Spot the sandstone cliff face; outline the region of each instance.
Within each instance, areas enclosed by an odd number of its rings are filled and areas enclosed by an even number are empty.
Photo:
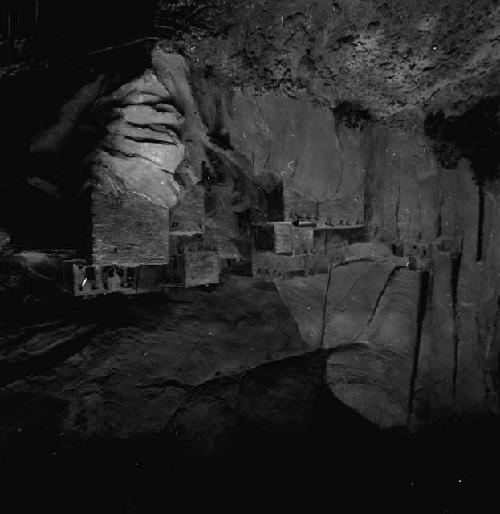
[[[236,89],[233,95],[222,95],[222,122],[233,146],[252,163],[251,171],[265,184],[273,183],[275,176],[290,177],[311,202],[328,196],[330,190],[353,199],[362,176],[364,197],[361,213],[370,239],[383,242],[406,241],[425,253],[431,266],[423,288],[422,276],[404,296],[412,299],[413,328],[401,325],[399,353],[415,365],[406,367],[400,424],[411,409],[416,425],[465,413],[496,411],[495,381],[497,362],[495,326],[498,292],[497,251],[495,217],[498,194],[494,177],[499,164],[491,145],[474,143],[476,130],[487,143],[489,136],[483,128],[498,109],[498,62],[494,55],[498,44],[499,12],[497,2],[360,2],[350,1],[305,3],[299,2],[265,2],[249,5],[208,2],[197,12],[188,8],[183,12],[196,29],[192,35],[181,34],[168,24],[170,8],[166,1],[157,16],[160,34],[176,34],[178,48],[183,48],[195,67],[208,65]],[[308,339],[321,340],[323,317],[303,312],[306,304],[313,310],[322,304],[316,283],[303,282],[295,288],[288,283],[279,287]],[[454,131],[452,148],[445,149],[456,156],[451,165],[443,160],[429,131],[424,132],[424,120],[440,109],[443,126],[447,116],[463,117],[461,132]],[[377,355],[385,355],[381,349],[365,362],[363,373],[376,379]],[[471,114],[483,98],[494,98],[488,111],[476,118]],[[358,106],[354,124],[341,108],[347,100]],[[359,323],[355,316],[351,329],[347,321],[338,324],[352,341]],[[369,272],[360,283],[362,297],[369,297]],[[341,309],[347,319],[360,309],[347,303]],[[360,213],[341,203],[341,211],[356,218]],[[345,361],[354,367],[348,373],[359,375],[352,355]],[[370,348],[377,346],[377,336],[366,337]],[[478,179],[478,165],[489,180]],[[368,119],[359,116],[363,107],[370,112]],[[446,131],[438,135],[438,145],[445,141]],[[356,390],[355,386],[350,401],[357,405]],[[380,411],[391,401],[378,401]]]

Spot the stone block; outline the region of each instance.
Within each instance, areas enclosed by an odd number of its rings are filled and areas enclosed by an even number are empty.
[[[327,234],[327,230],[315,228],[313,236],[313,253],[323,254],[326,253]]]
[[[169,211],[142,198],[138,195],[124,191],[120,196],[115,196],[96,190],[91,195],[91,229],[92,239],[91,258],[92,264],[99,265],[117,264],[122,265],[157,264],[167,264],[169,260]]]

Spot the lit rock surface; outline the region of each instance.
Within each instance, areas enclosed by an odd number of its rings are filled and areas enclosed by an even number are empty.
[[[160,207],[169,208],[176,204],[180,188],[172,177],[185,157],[185,148],[181,141],[185,121],[172,102],[176,102],[175,91],[169,90],[152,70],[148,70],[143,75],[101,99],[95,107],[107,133],[99,143],[100,147],[91,158],[94,178],[99,186],[104,188],[111,195],[114,188],[118,194],[123,187]]]
[[[321,274],[310,277],[296,277],[290,280],[276,280],[275,284],[285,304],[296,320],[300,331],[304,339],[311,349],[321,348],[323,344],[324,328],[324,315],[329,276],[328,274]]]
[[[250,86],[256,91],[277,91],[289,95],[306,94],[335,108],[342,100],[359,100],[379,117],[410,126],[424,109],[445,107],[448,112],[461,112],[481,97],[496,93],[499,70],[497,59],[500,9],[494,0],[479,0],[473,3],[463,0],[425,0],[417,3],[412,0],[381,2],[377,0],[323,0],[313,3],[302,0],[267,0],[252,4],[243,1],[227,2],[206,1],[199,13],[189,1],[183,9],[166,0],[160,3],[158,14],[158,30],[161,35],[176,36],[193,62],[208,64],[228,76],[242,88]],[[195,29],[189,33],[171,34],[160,21],[175,15]]]
[[[419,305],[420,277],[418,273],[404,270],[390,274],[380,293],[381,297],[373,313],[352,340],[334,348],[327,365],[327,382],[332,391],[339,399],[359,412],[368,419],[382,427],[403,426],[407,423],[410,398],[412,391],[412,377],[415,354],[415,346],[418,342],[418,331],[417,318]]]
[[[19,398],[57,408],[50,425],[55,432],[63,428],[79,437],[105,433],[121,436],[167,428],[188,445],[209,453],[238,426],[238,417],[261,426],[305,422],[315,393],[322,388],[366,419],[382,427],[421,427],[498,413],[500,330],[500,242],[497,140],[500,10],[495,0],[405,0],[273,1],[257,2],[159,2],[158,31],[164,40],[137,67],[126,59],[119,65],[130,72],[97,69],[66,86],[66,68],[41,88],[27,72],[21,92],[5,96],[6,126],[16,127],[4,144],[16,179],[1,199],[2,223],[13,225],[30,210],[25,226],[44,227],[43,210],[74,181],[78,190],[100,195],[94,205],[94,258],[99,262],[164,261],[168,254],[169,209],[174,208],[174,223],[183,224],[195,184],[207,188],[206,227],[222,244],[224,259],[237,258],[246,251],[242,225],[263,220],[278,202],[282,179],[307,213],[336,211],[342,219],[365,227],[367,241],[345,249],[346,262],[319,275],[276,282],[276,286],[238,279],[213,292],[178,293],[180,301],[163,314],[148,307],[112,329],[90,322],[32,329],[40,334],[8,335],[2,362],[5,376],[21,379],[2,388],[3,405],[17,405]],[[0,292],[5,304],[20,306],[55,294],[39,256],[31,254],[2,260]],[[414,271],[418,259],[392,255],[392,249],[407,246],[428,251],[425,271]],[[32,138],[32,155],[49,159],[38,170],[36,161],[25,163],[15,142]],[[26,174],[26,184],[45,199],[39,204],[10,193]],[[23,416],[2,419],[6,441]],[[17,375],[26,357],[33,375],[30,379]],[[174,33],[160,22],[170,18],[185,28]],[[193,201],[198,213],[185,226],[197,229],[201,202]],[[481,98],[491,101],[471,117]],[[50,117],[43,118],[46,101],[52,100]],[[68,230],[81,236],[68,214]],[[18,117],[20,102],[31,117]],[[480,142],[477,154],[471,153],[475,136]],[[35,427],[46,420],[38,411]]]

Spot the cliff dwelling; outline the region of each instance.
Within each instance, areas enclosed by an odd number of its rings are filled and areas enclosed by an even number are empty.
[[[232,480],[258,464],[265,483],[304,475],[304,490],[315,482],[326,495],[346,483],[387,485],[408,499],[397,512],[483,512],[497,477],[487,466],[498,458],[500,334],[500,5],[497,0],[256,0],[153,0],[129,3],[5,0],[0,8],[0,100],[4,127],[0,181],[0,464],[13,475],[27,468],[71,476],[79,470],[96,479],[91,493],[74,508],[89,512],[157,512],[160,505],[148,487],[167,471],[170,494],[197,463],[231,462]],[[53,512],[61,498],[40,496]],[[81,494],[76,479],[66,491]],[[331,480],[318,470],[331,467]]]

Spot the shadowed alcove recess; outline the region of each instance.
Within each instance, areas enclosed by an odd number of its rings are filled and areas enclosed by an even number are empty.
[[[21,30],[18,4],[6,2],[0,29],[0,105],[4,127],[0,191],[0,459],[26,461],[33,447],[44,464],[53,452],[77,463],[112,461],[111,470],[134,485],[133,513],[148,497],[127,471],[130,464],[145,482],[170,456],[177,462],[197,456],[234,457],[241,462],[272,455],[283,463],[313,457],[338,463],[339,477],[350,464],[399,487],[438,480],[438,459],[455,483],[460,458],[480,483],[485,473],[477,455],[494,455],[498,408],[500,323],[499,51],[500,7],[495,0],[337,0],[260,0],[160,0],[126,6],[118,2],[73,4],[41,1],[23,3],[31,21]],[[384,475],[374,464],[386,459],[394,471]]]

